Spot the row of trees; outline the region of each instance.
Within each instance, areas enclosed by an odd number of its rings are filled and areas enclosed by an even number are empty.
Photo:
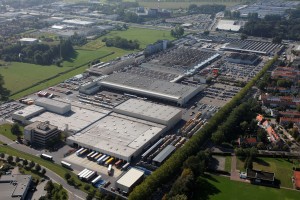
[[[226,7],[225,5],[214,4],[202,5],[197,6],[196,4],[190,4],[188,10],[189,13],[194,14],[198,13],[201,14],[215,14],[219,12],[224,11]]]
[[[49,200],[53,199],[60,200],[66,200],[68,199],[68,195],[66,190],[62,187],[62,185],[53,184],[53,183],[50,179],[45,186],[44,188],[47,192],[47,194],[46,195],[39,198],[39,200]]]
[[[112,46],[124,49],[129,50],[139,49],[139,41],[137,40],[131,41],[133,40],[128,40],[124,38],[122,38],[118,36],[117,36],[113,38],[104,38],[102,41],[106,43],[106,46],[110,47]]]
[[[262,76],[273,64],[278,58],[277,56],[268,62],[267,62],[263,69],[257,74],[255,78],[250,81],[235,97],[215,114],[204,127],[187,142],[183,147],[178,150],[159,168],[141,184],[134,189],[130,194],[129,199],[132,200],[149,199],[150,195],[154,193],[162,184],[169,182],[171,178],[176,177],[180,173],[180,169],[185,160],[187,160],[190,156],[195,155],[200,151],[201,147],[207,139],[211,137],[211,135],[224,120],[233,109],[240,104],[249,91]]]
[[[230,142],[235,139],[239,136],[245,134],[248,128],[248,121],[251,121],[256,115],[258,113],[262,110],[255,100],[250,100],[241,104],[235,108],[233,110],[228,117],[227,117],[225,122],[219,126],[217,130],[212,134],[212,139],[214,143],[219,144],[223,143],[224,142]]]
[[[60,44],[51,46],[47,44],[39,44],[25,45],[17,44],[4,48],[1,53],[1,58],[5,61],[18,61],[37,64],[42,65],[48,65],[52,64],[57,60],[61,59],[65,59],[72,55],[74,53],[74,49],[72,45],[71,40],[67,39],[69,40],[61,40]]]
[[[2,75],[0,73],[0,102],[7,101],[9,97],[10,93],[10,91],[4,87],[4,80]]]
[[[244,33],[252,36],[274,38],[274,42],[278,43],[281,42],[281,39],[300,40],[300,8],[296,9],[287,11],[289,15],[288,19],[284,18],[279,15],[266,15],[264,19],[259,19],[254,13],[253,15],[250,19],[245,25],[243,29],[243,33]]]

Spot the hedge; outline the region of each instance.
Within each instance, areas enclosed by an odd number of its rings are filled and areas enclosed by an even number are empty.
[[[194,155],[199,151],[206,140],[211,137],[212,134],[228,115],[235,107],[239,105],[248,92],[255,84],[267,71],[276,61],[279,58],[276,55],[272,60],[268,61],[260,72],[249,82],[247,84],[232,100],[219,110],[200,131],[193,136],[183,147],[179,149],[159,168],[148,177],[129,194],[129,200],[133,200],[150,199],[151,195],[155,192],[155,190],[163,184],[166,184],[173,177],[179,175],[182,164],[189,156]]]

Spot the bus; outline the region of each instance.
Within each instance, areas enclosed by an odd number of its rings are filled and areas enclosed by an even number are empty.
[[[112,166],[113,165],[109,164],[108,169],[108,175],[110,176],[112,173]]]
[[[114,160],[114,158],[112,157],[106,161],[104,165],[107,166],[113,162]]]
[[[63,167],[71,169],[71,164],[64,161],[61,161],[61,164]]]
[[[76,155],[79,155],[80,152],[84,150],[83,146],[81,149],[80,147],[80,149],[76,151]]]
[[[52,161],[53,159],[53,157],[49,155],[45,154],[41,154],[40,157],[46,160]]]

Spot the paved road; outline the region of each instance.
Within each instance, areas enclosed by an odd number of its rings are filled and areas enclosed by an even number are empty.
[[[78,189],[74,188],[74,187],[69,185],[64,179],[59,176],[54,172],[47,168],[45,169],[47,169],[46,176],[47,176],[52,180],[57,183],[62,185],[64,189],[65,189],[68,191],[69,199],[72,200],[77,200],[81,199],[82,200],[86,199],[87,194]],[[29,154],[37,156],[40,155],[41,151],[36,150],[21,144],[17,144],[17,143],[2,135],[0,135],[0,141],[1,141],[14,148],[23,152],[25,152]]]

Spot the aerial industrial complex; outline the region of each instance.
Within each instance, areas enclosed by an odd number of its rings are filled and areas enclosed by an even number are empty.
[[[300,72],[299,43],[287,40],[278,42],[271,39],[259,38],[243,32],[253,12],[257,13],[257,20],[261,20],[270,13],[278,14],[282,19],[288,15],[299,2],[267,0],[227,7],[220,5],[207,5],[207,11],[198,5],[193,5],[186,9],[179,9],[173,13],[166,9],[141,7],[138,2],[107,2],[89,1],[85,3],[70,4],[58,2],[19,11],[6,7],[10,11],[0,11],[0,25],[18,19],[27,18],[35,22],[22,37],[13,34],[16,44],[20,47],[26,46],[17,57],[22,60],[27,46],[55,44],[54,50],[62,49],[64,39],[71,42],[79,58],[93,51],[97,57],[83,59],[71,69],[73,56],[68,60],[62,60],[62,53],[48,64],[60,73],[56,77],[61,83],[45,87],[20,99],[3,103],[0,107],[0,123],[9,123],[0,139],[1,147],[21,149],[27,146],[25,153],[41,157],[34,162],[48,163],[59,169],[58,163],[65,168],[59,175],[65,174],[66,184],[73,185],[68,189],[69,199],[78,188],[86,192],[96,191],[126,199],[134,189],[141,182],[159,168],[169,167],[174,156],[182,165],[189,155],[180,154],[197,146],[197,150],[210,148],[208,161],[200,165],[218,165],[214,172],[225,174],[232,173],[232,180],[249,179],[245,182],[258,184],[264,182],[275,186],[277,173],[248,169],[239,176],[235,166],[226,170],[229,157],[215,156],[220,151],[227,153],[227,147],[245,149],[254,147],[260,150],[256,155],[288,155],[289,160],[295,158],[293,148],[299,148],[300,134],[296,135],[295,130],[300,130],[300,115],[297,109],[300,105],[299,88]],[[139,43],[143,48],[129,49],[106,43],[116,35],[117,40],[121,32],[130,32],[133,28],[144,29],[151,27],[172,33],[172,37],[160,36],[164,39]],[[13,175],[2,173],[0,180],[0,199],[24,199],[30,187],[32,177],[18,174]],[[230,116],[250,105],[254,105],[250,112],[261,112],[265,115],[258,114],[256,120]],[[211,135],[221,133],[220,129],[226,128],[230,120],[239,122],[234,131],[240,135],[236,138],[224,134],[215,138]],[[154,199],[170,198],[168,193],[179,173],[171,181],[156,191]],[[11,135],[13,142],[6,138],[7,127],[15,128],[13,124],[19,124],[23,133]],[[299,188],[299,170],[293,166],[293,188]],[[10,57],[6,55],[0,65],[1,69],[11,69]],[[21,156],[20,172],[27,172],[29,167]],[[252,80],[266,71],[271,76],[261,76],[256,86]],[[237,165],[248,165],[249,159],[241,160],[237,157]],[[177,37],[174,31],[183,27],[186,33]],[[141,22],[128,22],[129,13],[138,20],[142,18]],[[7,168],[5,160],[8,156],[3,154],[0,164]],[[55,180],[52,172],[46,172],[45,177]],[[205,135],[200,148],[197,137]],[[61,77],[65,77],[71,73],[73,77],[61,81]],[[231,105],[242,94],[243,98],[236,103]],[[68,173],[76,174],[78,179],[73,175],[67,180]],[[74,198],[84,199],[84,195],[80,194]],[[18,28],[13,24],[8,32]],[[128,43],[134,42],[129,36]],[[32,56],[35,61],[40,56]],[[292,180],[284,180],[283,185]],[[178,38],[172,41],[165,38]],[[270,121],[264,116],[273,117]],[[194,159],[202,156],[200,152]],[[64,68],[70,64],[70,70]],[[247,99],[256,99],[249,103]],[[297,165],[289,161],[288,165]],[[62,67],[56,69],[54,64]],[[126,51],[128,55],[120,55]],[[240,14],[239,18],[232,15]],[[13,162],[18,162],[15,156]],[[225,150],[219,146],[226,146]],[[226,16],[230,10],[230,16]]]

